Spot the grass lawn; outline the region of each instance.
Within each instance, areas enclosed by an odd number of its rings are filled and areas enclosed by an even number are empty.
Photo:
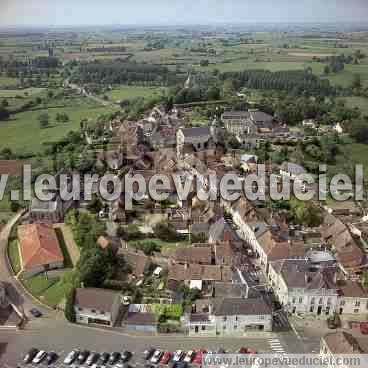
[[[149,98],[156,96],[160,96],[165,90],[164,88],[154,87],[132,86],[122,86],[106,93],[110,100],[118,101],[125,100],[130,100],[138,97]]]
[[[8,246],[8,255],[14,274],[18,274],[21,269],[20,254],[19,256],[18,241],[15,239],[11,239]]]
[[[29,278],[22,277],[22,281],[24,286],[28,289],[31,294],[39,298],[41,298],[46,291],[53,285],[57,283],[60,280],[56,279],[47,279],[45,275],[46,274],[41,273],[41,274],[36,275]]]
[[[41,110],[24,112],[13,115],[11,119],[0,123],[0,150],[7,147],[16,152],[32,152],[36,153],[42,151],[42,147],[43,143],[56,141],[66,135],[69,131],[79,129],[81,120],[85,118],[95,118],[102,114],[110,113],[116,109],[102,106],[100,106],[85,100],[72,100],[71,106],[54,108],[46,108]],[[41,129],[38,118],[41,113],[48,113],[50,118],[50,127]],[[58,112],[67,114],[71,120],[67,123],[55,123],[55,117]]]
[[[51,306],[55,306],[58,305],[69,292],[71,289],[71,285],[68,283],[64,282],[64,279],[61,279],[49,287],[45,292],[43,296],[46,303]]]
[[[167,242],[157,238],[146,238],[148,239],[131,241],[127,242],[132,246],[135,244],[154,243],[161,248],[162,251],[168,249],[176,248],[179,247],[188,246],[190,242],[186,239],[175,242]]]

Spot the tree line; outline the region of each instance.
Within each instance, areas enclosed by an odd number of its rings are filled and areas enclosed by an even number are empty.
[[[121,84],[128,84],[140,82],[146,82],[147,84],[158,85],[165,85],[172,84],[177,78],[174,72],[169,71],[167,67],[156,65],[132,63],[117,61],[108,62],[104,61],[102,62],[98,62],[82,63],[75,71],[71,79],[72,82],[85,84],[92,83],[108,85]]]
[[[244,87],[253,89],[272,90],[280,90],[287,91],[293,95],[321,95],[323,96],[336,95],[337,91],[335,87],[332,87],[327,79],[322,79],[312,73],[308,70],[286,71],[272,72],[265,70],[243,70],[245,71],[233,72],[226,72],[220,75],[220,78],[224,81],[229,79],[233,80],[237,89]]]

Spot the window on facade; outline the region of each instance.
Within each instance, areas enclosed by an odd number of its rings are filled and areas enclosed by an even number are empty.
[[[80,311],[84,311],[82,310],[84,309],[79,307],[78,310]]]
[[[354,313],[359,313],[359,309],[354,309]]]
[[[343,299],[340,303],[341,306],[344,306],[345,305],[345,301]]]
[[[313,296],[311,299],[311,303],[312,305],[315,304],[315,299]]]
[[[319,300],[319,304],[322,304],[323,303],[323,299],[322,296]]]
[[[331,303],[331,298],[328,298],[327,303],[329,306]]]
[[[360,302],[358,299],[355,303],[355,306],[358,307],[360,306]]]
[[[310,308],[310,312],[313,313],[314,311],[314,306],[311,306]]]
[[[201,326],[202,331],[206,330],[206,326],[204,325]]]
[[[296,303],[296,299],[297,298],[293,297],[292,302],[294,305]]]
[[[302,303],[303,302],[303,298],[301,296],[299,299],[299,303]]]
[[[238,321],[238,316],[235,316],[235,320]]]
[[[91,311],[92,313],[96,313],[96,310],[92,309]]]

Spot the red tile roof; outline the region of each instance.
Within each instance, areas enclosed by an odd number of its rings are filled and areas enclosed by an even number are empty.
[[[64,258],[55,232],[51,225],[44,224],[31,224],[27,225],[20,225],[18,228],[18,237],[20,244],[20,249],[22,260],[23,270],[31,269],[35,267],[58,262],[63,262]]]

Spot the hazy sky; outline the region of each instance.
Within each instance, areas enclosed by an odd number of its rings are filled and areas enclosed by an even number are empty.
[[[97,24],[101,25],[118,24],[124,25],[157,24],[205,24],[223,22],[247,23],[256,22],[348,22],[352,21],[363,22],[368,21],[368,0],[0,0],[0,25],[88,25]]]

